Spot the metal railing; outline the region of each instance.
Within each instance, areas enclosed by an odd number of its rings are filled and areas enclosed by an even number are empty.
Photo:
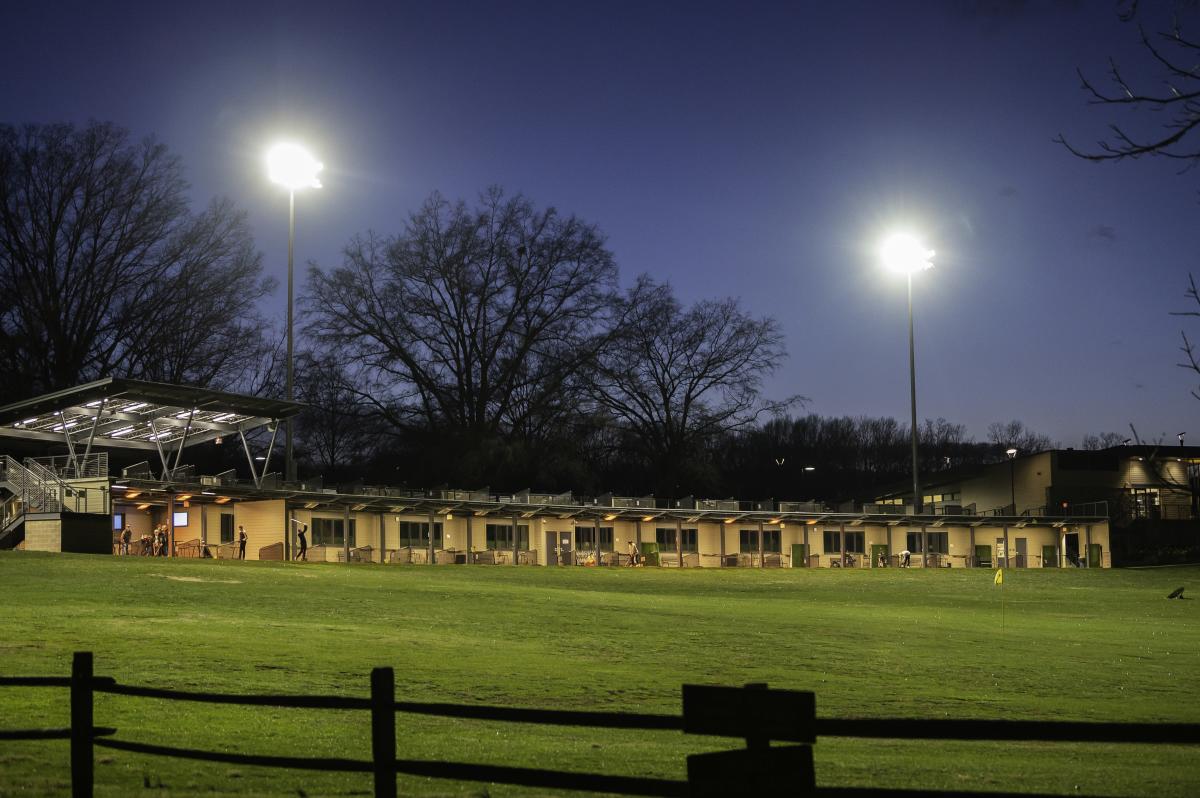
[[[26,458],[26,464],[33,462],[52,472],[58,477],[62,479],[95,478],[108,478],[108,452],[98,452],[82,456],[72,457],[68,455]]]
[[[61,494],[57,491],[62,482],[52,477],[49,486],[46,480],[10,456],[4,454],[0,469],[0,479],[9,482],[14,488],[14,493],[20,496],[24,512],[58,512],[62,511]]]

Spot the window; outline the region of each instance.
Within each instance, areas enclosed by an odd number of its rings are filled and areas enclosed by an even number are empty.
[[[666,552],[672,552],[676,550],[676,528],[656,528],[656,537],[660,550]],[[682,532],[680,551],[685,552],[698,552],[697,535],[697,530],[693,528],[684,528]]]
[[[1160,514],[1160,494],[1157,488],[1134,488],[1133,493],[1134,502],[1133,509],[1135,518],[1158,518]]]
[[[399,547],[409,547],[427,549],[429,545],[429,522],[408,522],[402,521],[398,523],[399,533]],[[438,549],[443,548],[443,528],[441,522],[434,522],[434,547]]]
[[[220,516],[220,543],[233,543],[235,538],[235,531],[234,514],[230,513],[222,513]]]
[[[776,529],[763,529],[763,552],[768,553],[781,553],[780,531]],[[745,553],[758,553],[758,531],[742,529],[740,533],[740,552]]]
[[[575,547],[577,551],[595,551],[595,527],[575,527]],[[600,551],[613,551],[614,531],[613,527],[600,527]]]
[[[344,540],[344,519],[313,518],[311,528],[313,545],[347,545]],[[356,520],[351,518],[349,526],[349,538],[348,545],[353,548],[356,544]]]
[[[840,531],[827,531],[824,531],[824,550],[826,553],[833,552],[841,552],[841,535]]]
[[[504,550],[511,551],[513,547],[512,525],[488,524],[486,528],[486,545],[489,550]],[[518,550],[529,551],[529,527],[525,525],[518,525]]]
[[[927,532],[927,538],[929,545],[929,552],[933,553],[948,554],[948,532]],[[910,552],[917,553],[922,553],[922,534],[919,532],[909,532],[907,536],[907,547]]]
[[[845,551],[849,553],[858,553],[860,554],[865,552],[865,533],[861,531],[851,531],[844,534]]]

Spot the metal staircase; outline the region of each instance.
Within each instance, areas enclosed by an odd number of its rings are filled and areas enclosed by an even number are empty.
[[[0,461],[0,488],[8,492],[3,501],[0,519],[0,549],[16,547],[24,538],[24,528],[27,515],[34,513],[61,513],[64,509],[63,502],[69,491],[65,483],[55,474],[34,461],[27,460],[28,467],[6,454]]]

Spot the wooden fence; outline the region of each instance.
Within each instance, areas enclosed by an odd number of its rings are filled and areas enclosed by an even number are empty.
[[[1200,744],[1200,724],[1176,723],[1153,724],[983,720],[816,719],[814,693],[771,689],[764,684],[729,687],[683,685],[681,715],[618,712],[523,709],[492,706],[395,701],[393,669],[373,668],[370,677],[370,698],[279,695],[240,695],[180,691],[118,684],[112,677],[94,676],[92,652],[76,652],[70,677],[0,677],[0,687],[69,687],[71,727],[62,729],[0,730],[0,741],[69,739],[72,794],[77,798],[93,795],[95,746],[141,754],[242,765],[311,770],[372,773],[376,797],[396,798],[397,774],[538,788],[649,796],[825,796],[848,798],[918,796],[931,791],[887,788],[817,787],[811,747],[819,737],[1175,744]],[[574,772],[548,769],[396,758],[396,712],[465,719],[581,727],[670,731],[745,739],[745,748],[687,756],[687,780]],[[362,710],[371,712],[372,760],[273,756],[196,750],[117,739],[115,728],[94,725],[93,698],[95,692],[168,700],[306,709]],[[934,795],[970,798],[1038,798],[1034,793],[932,791]]]

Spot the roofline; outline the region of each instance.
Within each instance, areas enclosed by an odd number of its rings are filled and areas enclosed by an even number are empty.
[[[1101,516],[1030,516],[912,515],[812,511],[706,510],[683,508],[618,508],[595,505],[536,504],[491,500],[450,500],[437,497],[340,493],[283,488],[256,488],[246,485],[206,485],[198,483],[165,482],[142,478],[122,478],[114,481],[129,488],[165,494],[154,503],[164,502],[169,494],[188,494],[201,503],[215,502],[215,498],[228,496],[231,501],[282,500],[295,509],[345,508],[362,504],[361,510],[389,514],[447,515],[453,513],[469,513],[474,517],[575,520],[582,519],[601,523],[618,521],[651,523],[663,520],[692,523],[727,523],[732,526],[740,522],[773,526],[783,523],[838,525],[969,526],[997,527],[1071,525],[1107,523],[1109,518]],[[137,505],[141,496],[120,503]],[[114,494],[114,502],[121,501],[122,496]]]

